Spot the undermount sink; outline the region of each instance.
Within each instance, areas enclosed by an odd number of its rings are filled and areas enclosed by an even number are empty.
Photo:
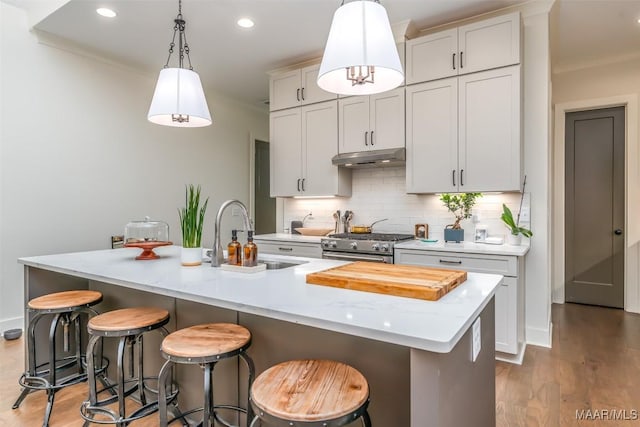
[[[266,264],[267,271],[268,270],[277,270],[292,267],[306,263],[306,261],[304,262],[288,262],[273,260],[258,259],[258,262]]]

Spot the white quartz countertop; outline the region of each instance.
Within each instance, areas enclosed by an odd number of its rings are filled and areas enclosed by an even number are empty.
[[[29,266],[125,287],[267,317],[423,350],[444,353],[449,352],[490,300],[503,277],[498,275],[468,273],[467,281],[437,301],[429,301],[306,284],[306,274],[348,263],[339,261],[271,255],[262,256],[266,259],[305,263],[281,270],[269,270],[251,274],[225,271],[205,263],[198,267],[182,267],[180,263],[180,246],[168,246],[154,249],[161,259],[148,261],[135,261],[140,249],[128,248],[20,258],[19,263]]]
[[[272,241],[292,243],[316,243],[319,245],[323,236],[306,236],[297,234],[279,233],[274,233],[270,234],[266,234],[258,235],[254,236],[254,239],[259,240]]]
[[[394,244],[394,249],[407,249],[427,251],[435,251],[479,254],[496,255],[501,255],[522,256],[526,255],[529,249],[529,245],[524,245],[514,246],[505,244],[497,245],[469,242],[461,242],[459,243],[438,241],[436,242],[424,242],[420,240],[412,240]]]

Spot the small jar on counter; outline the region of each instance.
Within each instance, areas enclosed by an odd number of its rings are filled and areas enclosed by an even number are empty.
[[[257,262],[258,252],[257,245],[253,241],[253,230],[248,230],[248,235],[247,242],[243,248],[243,256],[242,265],[246,267],[252,267],[257,266]]]

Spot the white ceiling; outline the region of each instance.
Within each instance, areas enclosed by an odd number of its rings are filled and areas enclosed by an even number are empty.
[[[200,75],[204,85],[227,95],[255,105],[261,105],[268,97],[268,80],[267,71],[321,56],[333,15],[342,0],[183,0],[183,16],[187,24],[186,32],[194,68]],[[99,54],[151,72],[159,71],[166,61],[178,0],[71,0],[36,25],[37,29],[69,40]],[[552,17],[553,66],[569,67],[573,64],[640,53],[640,0],[557,0]],[[410,19],[417,29],[432,27],[520,3],[526,0],[382,0],[392,24]],[[110,7],[119,14],[115,19],[102,18],[95,13],[96,7]],[[250,30],[237,27],[236,20],[244,16],[251,17],[257,24]],[[171,63],[177,60],[175,52]]]

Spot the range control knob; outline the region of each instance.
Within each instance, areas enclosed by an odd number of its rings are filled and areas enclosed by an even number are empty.
[[[373,243],[372,246],[372,250],[379,251],[380,249],[380,245],[377,243]]]
[[[337,248],[337,244],[336,241],[332,241],[330,242],[329,243],[330,247],[333,248]]]
[[[329,246],[329,242],[327,241],[323,241],[322,243],[323,247],[328,248]]]
[[[351,242],[350,244],[350,248],[354,250],[356,250],[358,246],[357,242]]]
[[[381,248],[383,252],[389,252],[389,251],[390,248],[388,244],[383,244]]]

